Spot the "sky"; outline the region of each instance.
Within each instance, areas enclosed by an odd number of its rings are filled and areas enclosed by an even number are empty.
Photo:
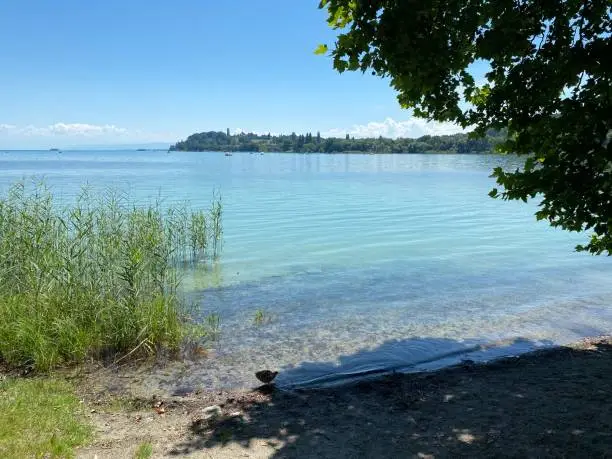
[[[350,72],[339,74],[333,68],[329,57],[315,55],[313,51],[321,43],[333,44],[335,34],[326,24],[326,13],[317,8],[318,0],[222,0],[116,0],[94,1],[72,0],[1,0],[0,5],[0,149],[17,149],[126,144],[174,143],[195,132],[218,130],[282,133],[321,132],[323,136],[336,135],[406,137],[459,132],[458,126],[424,122],[399,107],[395,93],[387,81],[370,75]]]

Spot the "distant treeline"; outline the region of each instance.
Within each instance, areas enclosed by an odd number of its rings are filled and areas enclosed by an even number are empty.
[[[261,135],[250,133],[244,133],[229,135],[229,129],[227,133],[214,131],[197,133],[171,147],[171,150],[182,151],[273,152],[328,153],[484,153],[493,153],[495,145],[505,140],[505,132],[497,131],[489,131],[484,138],[476,139],[469,138],[468,134],[460,134],[435,136],[427,135],[416,139],[406,138],[393,139],[380,137],[355,139],[347,134],[345,138],[322,138],[318,132],[315,136],[310,133],[300,135],[293,133],[289,135]]]

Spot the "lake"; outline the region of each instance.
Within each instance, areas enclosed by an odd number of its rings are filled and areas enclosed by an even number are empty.
[[[221,153],[65,151],[61,152],[0,152],[0,192],[4,193],[11,182],[31,175],[43,176],[62,200],[71,201],[85,182],[97,191],[112,186],[128,193],[137,201],[160,198],[168,203],[189,201],[193,206],[209,206],[215,189],[223,196],[224,245],[221,258],[215,267],[186,273],[183,289],[203,317],[213,312],[220,315],[221,333],[208,358],[180,365],[157,375],[156,383],[164,386],[245,387],[254,385],[253,371],[265,368],[282,369],[277,382],[284,387],[328,385],[383,372],[431,370],[467,359],[486,360],[612,331],[612,259],[574,252],[575,244],[586,241],[586,235],[566,233],[535,221],[536,204],[496,201],[486,195],[495,183],[489,176],[493,166],[516,167],[516,158],[480,155],[413,155],[237,154],[227,157]],[[268,320],[259,326],[254,323],[255,313],[261,309]]]

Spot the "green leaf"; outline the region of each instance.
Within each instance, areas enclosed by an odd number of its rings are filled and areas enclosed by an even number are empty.
[[[319,44],[317,48],[314,50],[314,54],[317,55],[322,55],[326,54],[328,50],[328,46],[325,44]]]
[[[544,210],[540,210],[535,213],[535,215],[537,220],[539,221],[544,219],[548,217],[548,213]]]

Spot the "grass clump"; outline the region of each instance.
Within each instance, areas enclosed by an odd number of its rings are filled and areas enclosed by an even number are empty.
[[[222,233],[220,200],[217,196],[210,212],[190,210],[186,205],[163,209],[159,202],[137,207],[124,196],[110,191],[95,196],[85,188],[72,206],[60,207],[54,201],[51,191],[42,183],[26,184],[19,181],[0,200],[0,324],[0,359],[12,366],[30,365],[43,371],[60,364],[80,362],[85,358],[154,353],[161,348],[177,349],[186,336],[194,334],[194,327],[186,323],[186,308],[178,290],[180,282],[179,267],[217,257]]]
[[[91,438],[92,428],[79,420],[80,404],[71,387],[67,382],[53,379],[37,379],[8,379],[0,383],[0,457],[12,458],[23,457],[73,457],[73,448],[84,444]]]
[[[134,456],[135,459],[147,459],[151,457],[153,453],[153,447],[151,443],[147,442],[144,442],[140,444],[135,453]]]

